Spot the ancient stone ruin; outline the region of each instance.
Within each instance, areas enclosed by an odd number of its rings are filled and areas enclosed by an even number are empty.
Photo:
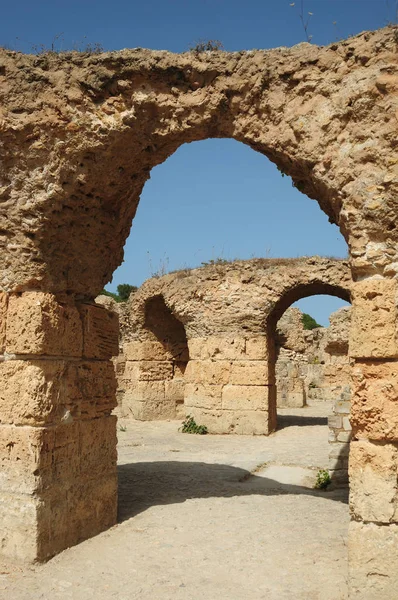
[[[303,259],[256,259],[181,271],[148,281],[132,296],[123,310],[115,302],[112,308],[122,314],[122,351],[117,361],[120,415],[143,420],[179,418],[188,413],[214,433],[268,434],[276,428],[277,382],[279,376],[279,405],[304,406],[306,395],[315,397],[314,388],[323,389],[329,398],[338,397],[329,387],[339,385],[345,366],[344,381],[348,380],[347,347],[342,359],[337,359],[327,352],[328,339],[314,341],[314,336],[322,337],[320,333],[304,332],[298,309],[291,309],[280,321],[278,335],[276,330],[279,317],[289,304],[307,295],[329,292],[346,300],[350,298],[351,277],[347,262],[314,257]],[[300,389],[300,393],[283,390],[287,381]],[[283,370],[297,371],[297,377],[284,377]],[[296,317],[295,327],[288,324],[289,316]]]
[[[354,436],[350,446],[350,501],[349,560],[351,597],[396,599],[398,547],[397,272],[397,124],[398,94],[396,29],[390,27],[323,47],[306,44],[266,51],[191,53],[176,55],[162,51],[132,50],[94,55],[70,54],[33,56],[0,50],[0,112],[1,318],[2,383],[0,417],[2,554],[26,560],[42,560],[112,525],[116,519],[116,418],[110,414],[116,403],[116,385],[111,358],[118,348],[118,326],[113,314],[93,302],[122,259],[123,249],[142,189],[154,166],[166,160],[181,144],[213,137],[235,138],[268,157],[338,225],[348,244],[351,275],[352,322],[349,343],[350,358],[354,361],[351,421]],[[243,361],[266,363],[264,348],[258,339],[223,345],[223,330],[215,328],[213,341],[207,342],[208,332],[198,330],[189,351],[191,361],[228,358],[231,351]],[[196,406],[195,372],[192,373],[192,408],[211,416],[207,408]],[[262,410],[263,429],[274,427],[274,412]],[[272,381],[258,380],[263,403],[265,385],[271,393]],[[232,388],[228,403],[241,401]]]

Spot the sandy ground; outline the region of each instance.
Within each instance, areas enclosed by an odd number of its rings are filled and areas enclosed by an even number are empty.
[[[177,422],[124,422],[127,431],[119,431],[119,523],[110,530],[64,552],[43,566],[21,567],[0,563],[0,600],[67,600],[136,600],[344,600],[347,596],[347,568],[346,545],[348,510],[345,491],[320,492],[311,489],[318,469],[327,467],[328,452],[326,419],[329,409],[328,404],[301,409],[280,411],[279,423],[281,430],[269,437],[190,435],[179,433]]]

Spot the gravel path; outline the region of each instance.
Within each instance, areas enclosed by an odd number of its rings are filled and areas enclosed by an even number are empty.
[[[27,600],[109,600],[288,600],[343,600],[347,597],[346,582],[346,542],[348,515],[345,492],[321,492],[311,489],[318,469],[327,467],[328,449],[325,417],[330,408],[326,404],[302,409],[280,411],[280,430],[269,437],[182,435],[176,422],[124,422],[127,431],[119,431],[119,524],[100,535],[62,553],[45,565],[27,568],[0,564],[0,599]]]

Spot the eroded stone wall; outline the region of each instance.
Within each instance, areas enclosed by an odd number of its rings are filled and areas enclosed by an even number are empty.
[[[276,363],[277,403],[279,407],[301,407],[314,402],[329,400],[338,400],[342,394],[347,394],[350,388],[350,361],[348,355],[348,341],[351,316],[351,309],[347,307],[341,309],[330,315],[330,326],[326,328],[317,328],[305,331],[303,324],[301,311],[296,308],[289,308],[278,322],[277,331],[277,359]]]

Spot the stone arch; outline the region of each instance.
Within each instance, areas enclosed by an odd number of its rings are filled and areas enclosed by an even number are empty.
[[[266,326],[269,354],[269,370],[271,379],[275,381],[276,355],[276,327],[279,320],[288,308],[297,301],[310,296],[323,295],[328,295],[337,297],[347,302],[351,302],[351,286],[347,283],[342,285],[336,281],[334,282],[325,282],[320,279],[306,283],[297,282],[279,298],[274,307],[267,317],[266,322]],[[271,414],[272,428],[276,430],[277,422],[277,397],[276,392],[270,399],[269,409]]]
[[[276,428],[275,348],[274,342],[276,321],[289,304],[304,296],[328,291],[345,299],[350,297],[351,276],[347,261],[315,257],[299,259],[255,259],[186,270],[147,280],[131,299],[129,309],[133,321],[134,337],[143,340],[147,337],[148,308],[156,308],[161,297],[160,313],[151,317],[162,320],[165,310],[174,314],[180,323],[184,323],[189,349],[189,357],[184,388],[186,412],[191,414],[215,433],[268,434]]]
[[[28,56],[2,49],[0,53],[0,77],[5,80],[0,117],[2,137],[0,178],[1,314],[0,342],[7,361],[1,362],[4,398],[1,416],[6,486],[12,500],[2,507],[4,554],[42,561],[62,549],[111,525],[116,517],[115,422],[109,414],[114,403],[114,381],[104,375],[117,348],[117,326],[113,317],[92,302],[122,260],[123,248],[142,188],[152,169],[184,143],[211,137],[232,137],[265,154],[336,222],[348,243],[353,277],[353,321],[349,352],[355,360],[352,423],[357,440],[351,447],[351,496],[350,557],[352,594],[377,593],[381,598],[396,598],[397,571],[387,566],[398,562],[398,532],[395,505],[397,464],[398,427],[396,362],[398,354],[396,291],[398,267],[396,113],[398,109],[396,53],[396,28],[390,27],[321,48],[305,44],[262,52],[185,54],[132,50],[91,56],[76,54]],[[79,374],[76,381],[66,367],[73,363]],[[73,447],[79,449],[71,463],[68,453]],[[386,502],[386,486],[395,501]],[[391,468],[380,470],[388,462]]]
[[[186,332],[184,326],[166,303],[163,294],[157,293],[138,302],[134,299],[130,302],[134,315],[134,332],[130,340],[125,342],[123,349],[126,361],[126,366],[123,378],[125,389],[122,406],[122,416],[132,416],[139,420],[170,419],[183,417],[184,387],[184,375],[189,359],[189,352]]]
[[[394,262],[390,251],[382,261],[381,256],[396,238],[393,183],[389,161],[394,145],[394,89],[392,80],[383,74],[395,49],[394,29],[362,34],[348,41],[322,48],[306,44],[274,50],[227,54],[223,52],[174,54],[139,50],[84,57],[74,53],[58,56],[32,57],[1,50],[2,71],[7,73],[7,91],[4,97],[2,129],[6,142],[3,147],[2,203],[13,210],[5,219],[12,223],[3,240],[5,259],[1,279],[5,291],[37,289],[96,297],[122,259],[123,246],[138,204],[140,192],[153,167],[168,158],[181,144],[213,137],[231,137],[266,155],[284,172],[291,175],[298,188],[316,201],[340,228],[354,254],[352,258],[357,270],[381,273]],[[377,205],[380,219],[374,220],[372,211],[360,211],[357,207],[376,200],[382,188],[384,202]],[[17,108],[21,98],[27,98],[26,110]],[[31,79],[38,81],[33,98]],[[66,94],[63,87],[66,73],[69,81]],[[335,74],[326,80],[325,71]],[[364,259],[368,249],[368,265]]]

